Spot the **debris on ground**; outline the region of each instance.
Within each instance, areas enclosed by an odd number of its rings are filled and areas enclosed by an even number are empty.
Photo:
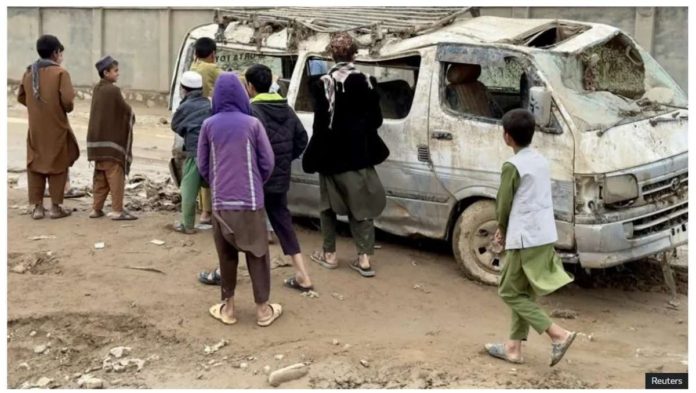
[[[576,319],[578,316],[578,312],[568,309],[555,309],[551,312],[550,316],[553,318],[570,319]]]
[[[122,268],[127,269],[145,271],[163,274],[167,274],[165,272],[155,268],[144,266],[125,266]]]
[[[53,384],[54,380],[46,377],[41,377],[34,385],[34,387],[42,388],[46,388]]]
[[[34,347],[34,353],[37,354],[43,354],[48,348],[48,346],[46,345],[38,345]]]
[[[340,344],[339,340],[334,338],[332,341],[332,344],[337,346],[338,345]]]
[[[125,355],[127,355],[131,352],[131,348],[129,347],[120,346],[118,347],[112,348],[109,352],[110,355],[118,359],[119,359]]]
[[[341,294],[334,292],[333,294],[332,292],[332,297],[336,298],[337,300],[342,301],[346,298]]]
[[[102,389],[104,386],[104,381],[98,378],[96,378],[88,374],[86,374],[78,378],[77,383],[80,388],[91,389]]]
[[[302,378],[307,375],[309,371],[309,367],[303,363],[298,363],[272,372],[269,376],[268,381],[271,386],[278,387],[283,383]]]
[[[313,290],[309,290],[309,291],[302,292],[301,296],[307,297],[310,298],[319,298],[319,294]]]
[[[98,242],[94,244],[94,248],[98,250],[106,248],[105,247],[105,243],[103,242]]]
[[[150,243],[159,246],[161,246],[165,244],[165,241],[160,240],[156,239],[154,239],[150,241]]]
[[[274,356],[274,359],[279,361],[284,359],[285,356],[282,354],[278,354]]]
[[[207,355],[211,354],[216,352],[228,344],[228,340],[222,339],[217,343],[212,346],[205,345],[205,350],[204,350]]]
[[[133,211],[167,211],[174,212],[179,210],[181,201],[181,196],[179,190],[173,183],[171,178],[158,182],[150,179],[143,175],[136,174],[131,176],[126,187],[126,200],[127,198],[126,209]]]
[[[432,292],[431,291],[425,288],[424,289],[424,285],[419,283],[415,283],[417,284],[414,284],[413,289],[419,290],[424,293],[428,294]]]
[[[271,367],[269,365],[265,365],[267,366],[264,366],[263,370],[264,374],[269,375],[271,371]]]
[[[21,253],[9,253],[7,256],[7,264],[11,272],[19,274],[29,273],[32,274],[38,274],[53,273],[60,274],[60,271],[56,269],[58,266],[58,260],[53,253],[49,251],[50,252],[39,252],[27,254]]]
[[[249,363],[243,362],[239,364],[239,368],[245,370],[243,369],[247,369],[249,365],[247,364]]]
[[[36,241],[41,240],[47,240],[56,239],[57,237],[53,235],[40,235],[36,236],[30,237],[30,240]]]
[[[360,362],[361,365],[366,368],[370,368],[368,367],[370,366],[368,361],[364,359],[361,359]]]
[[[167,125],[169,122],[166,118],[162,117],[159,119],[159,123],[163,125]]]
[[[19,364],[18,368],[20,369],[24,369],[28,371],[31,369],[28,363],[24,362],[20,364]]]

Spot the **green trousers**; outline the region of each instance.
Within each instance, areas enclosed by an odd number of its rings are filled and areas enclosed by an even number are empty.
[[[349,223],[352,236],[355,243],[358,255],[362,254],[373,255],[374,253],[375,233],[374,222],[371,218],[359,221],[355,219],[352,215],[349,215]],[[321,230],[323,237],[323,251],[332,253],[336,251],[336,233],[337,219],[336,214],[332,209],[327,209],[320,212]]]
[[[510,340],[526,340],[531,326],[537,333],[542,334],[551,326],[552,322],[546,313],[535,302],[537,294],[544,295],[551,292],[539,289],[538,281],[544,283],[552,279],[555,284],[555,289],[572,280],[563,271],[559,272],[548,268],[549,264],[554,267],[556,263],[553,246],[542,246],[528,249],[514,250],[507,250],[505,257],[505,263],[502,269],[498,292],[503,301],[512,309]],[[536,279],[541,276],[541,280]],[[529,277],[532,277],[531,283]]]
[[[182,216],[182,223],[186,229],[193,229],[195,224],[195,219],[197,207],[197,199],[199,191],[204,184],[204,182],[198,171],[198,170],[195,158],[188,157],[184,163],[183,174],[180,185],[181,194],[182,200],[181,204]]]

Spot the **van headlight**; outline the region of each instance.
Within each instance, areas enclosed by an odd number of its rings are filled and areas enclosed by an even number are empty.
[[[639,191],[637,179],[632,175],[623,175],[617,176],[607,177],[604,179],[601,196],[605,204],[609,205],[612,204],[629,201],[638,198],[639,194]]]

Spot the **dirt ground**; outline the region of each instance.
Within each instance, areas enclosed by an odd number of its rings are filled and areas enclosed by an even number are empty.
[[[505,339],[510,315],[494,289],[463,278],[446,244],[429,241],[417,241],[378,234],[379,249],[373,260],[378,277],[364,280],[346,266],[354,250],[347,236],[338,240],[342,267],[332,272],[310,263],[318,298],[305,297],[282,286],[282,280],[293,273],[284,263],[278,246],[271,246],[273,264],[271,301],[283,303],[285,314],[269,328],[256,327],[249,278],[242,273],[237,294],[238,325],[225,326],[208,316],[208,307],[220,300],[219,288],[198,284],[195,273],[217,263],[210,231],[188,236],[173,233],[166,228],[179,217],[172,211],[141,211],[140,220],[127,223],[87,219],[90,197],[66,202],[75,211],[72,218],[34,222],[26,212],[25,174],[21,173],[25,157],[26,113],[10,99],[8,126],[9,187],[8,198],[8,386],[14,388],[33,385],[43,377],[47,387],[76,388],[79,376],[86,373],[103,380],[106,388],[269,388],[266,371],[305,361],[309,366],[309,375],[281,386],[287,388],[643,388],[645,371],[687,372],[687,300],[684,273],[678,275],[681,291],[678,308],[672,309],[658,269],[645,261],[602,273],[591,290],[573,284],[540,301],[547,310],[573,310],[575,319],[556,319],[563,326],[582,333],[562,363],[552,369],[548,366],[550,346],[546,338],[532,333],[525,349],[526,364],[513,366],[482,354],[483,343]],[[172,134],[160,118],[170,118],[165,108],[138,108],[133,174],[141,174],[158,181],[166,178]],[[125,357],[142,360],[141,369],[107,370],[110,349],[123,345],[132,349]],[[321,246],[319,233],[307,220],[298,220],[296,227],[305,255]],[[88,104],[81,101],[71,119],[79,141],[84,146]],[[84,155],[71,173],[75,185],[88,186],[92,177]],[[225,339],[229,344],[210,354],[204,350]],[[105,249],[95,250],[96,242],[105,242]],[[160,246],[150,243],[154,238],[166,242]],[[686,260],[684,249],[679,258]]]

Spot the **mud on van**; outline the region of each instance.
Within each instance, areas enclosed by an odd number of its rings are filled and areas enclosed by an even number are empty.
[[[468,277],[487,283],[496,283],[502,262],[489,246],[496,228],[495,201],[502,163],[512,154],[502,141],[501,115],[512,108],[530,108],[539,123],[533,144],[551,162],[554,206],[559,239],[556,246],[565,261],[586,269],[605,268],[675,249],[688,241],[688,179],[687,156],[688,102],[685,93],[655,60],[623,31],[606,25],[562,20],[518,19],[479,16],[474,8],[365,8],[360,10],[296,8],[217,10],[216,23],[193,29],[183,41],[172,83],[171,110],[178,106],[178,80],[193,60],[194,39],[205,36],[218,40],[218,60],[223,68],[242,73],[247,66],[258,61],[272,68],[282,94],[287,96],[311,136],[313,115],[307,82],[333,66],[325,50],[332,31],[350,31],[361,45],[355,66],[377,78],[384,120],[379,132],[392,152],[388,160],[376,168],[389,196],[386,210],[374,224],[384,231],[405,236],[420,236],[451,241],[454,255]],[[304,173],[298,160],[293,165],[289,204],[293,215],[318,217],[318,175]]]

